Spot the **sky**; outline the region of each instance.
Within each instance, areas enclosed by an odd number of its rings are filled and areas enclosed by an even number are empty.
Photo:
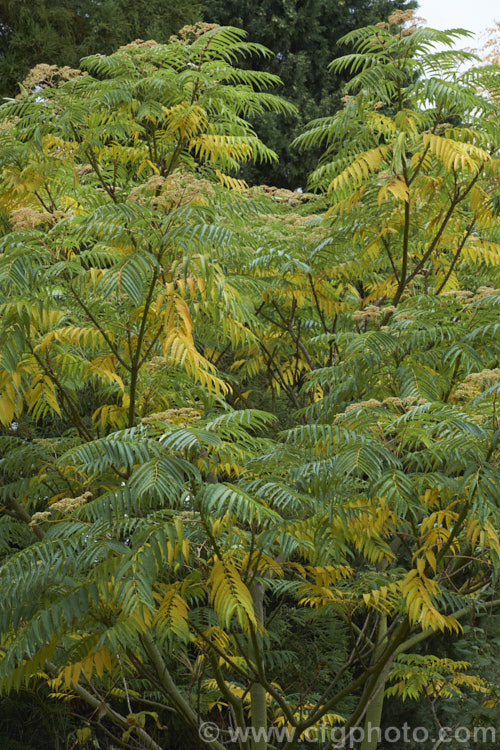
[[[484,32],[493,26],[495,20],[500,21],[500,5],[497,0],[420,0],[416,14],[426,19],[428,26],[442,30],[453,28],[463,28],[474,32],[476,36],[472,40],[465,39],[461,46],[480,47],[484,42]]]

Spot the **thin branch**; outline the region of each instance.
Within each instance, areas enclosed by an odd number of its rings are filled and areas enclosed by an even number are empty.
[[[386,250],[391,265],[397,282],[399,283],[400,281],[399,275],[395,265],[393,257],[390,251],[390,247],[388,242],[386,238],[383,236],[381,236],[381,240],[383,245]]]
[[[456,207],[466,196],[480,177],[483,166],[483,163],[479,167],[478,171],[465,190],[459,195],[453,198],[450,206],[435,236],[426,252],[406,281],[406,286],[418,274],[436,247],[454,211]]]
[[[442,283],[437,290],[435,294],[439,295],[445,286],[449,279],[453,271],[457,261],[466,242],[472,231],[475,224],[476,218],[474,217],[467,228],[465,233],[461,241],[453,258],[452,262],[448,271]]]
[[[131,366],[122,358],[117,348],[113,343],[105,329],[101,326],[86,303],[81,298],[72,285],[70,283],[69,287],[77,302],[82,308],[93,324],[94,324],[105,340],[112,352],[117,358],[120,363],[129,371],[131,370]]]
[[[315,286],[313,281],[312,274],[308,272],[308,279],[313,293],[313,297],[315,301],[316,308],[322,324],[325,333],[331,333],[331,332],[326,323],[323,311],[321,309]]]
[[[158,269],[154,268],[153,274],[146,299],[144,305],[144,309],[137,339],[137,343],[135,352],[131,359],[131,377],[129,393],[130,401],[128,420],[128,427],[133,427],[135,419],[136,395],[138,375],[141,367],[141,361],[140,356],[144,337],[146,332],[147,320],[158,276]]]
[[[196,713],[193,709],[190,704],[181,694],[174,682],[159,650],[150,633],[146,632],[141,637],[142,643],[160,681],[163,688],[177,708],[180,715],[184,718],[187,723],[195,729],[198,729],[198,719]],[[224,746],[215,739],[210,741],[206,741],[206,744],[214,750],[224,750]]]
[[[78,695],[89,705],[97,710],[108,718],[116,725],[123,729],[130,729],[130,725],[126,718],[119,713],[101,698],[96,697],[79,683],[73,684],[73,686]],[[135,731],[139,737],[144,748],[148,750],[163,750],[161,746],[156,743],[144,729],[137,727]],[[60,671],[56,665],[50,662],[45,662],[45,668],[55,677],[59,676]]]
[[[313,360],[300,338],[295,332],[293,326],[295,310],[292,306],[292,317],[289,322],[282,316],[276,303],[273,301],[273,306],[276,310],[284,322],[287,327],[287,329],[298,348],[299,347],[309,366],[311,370],[315,370],[315,365]],[[296,305],[296,301],[294,297],[294,301]]]
[[[278,363],[275,362],[274,358],[264,344],[260,340],[260,346],[264,353],[267,355],[269,367],[275,370],[279,377],[279,381],[281,385],[285,392],[292,402],[297,409],[300,409],[300,404],[294,391],[288,387],[282,371]]]
[[[408,651],[421,642],[436,634],[436,631],[430,629],[422,631],[412,636],[405,641],[396,649],[395,656]],[[458,620],[471,612],[471,606],[466,606],[448,615]],[[488,608],[494,609],[500,606],[500,599],[496,599],[484,603],[484,606]],[[475,604],[471,601],[471,605]]]
[[[116,205],[118,202],[117,196],[114,191],[106,182],[103,177],[98,164],[97,160],[89,146],[85,152],[88,158],[91,165],[94,170],[101,185]]]

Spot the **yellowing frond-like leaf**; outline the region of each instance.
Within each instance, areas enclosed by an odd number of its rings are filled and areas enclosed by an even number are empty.
[[[378,198],[378,204],[381,205],[383,201],[387,199],[390,192],[397,200],[404,202],[408,201],[409,193],[408,187],[405,180],[398,176],[394,176],[387,181],[379,191]]]
[[[251,596],[247,587],[243,582],[237,569],[231,562],[215,557],[213,563],[209,579],[211,587],[211,600],[218,618],[223,627],[229,627],[232,618],[236,617],[242,628],[247,628],[250,622],[255,628],[257,625]]]
[[[369,150],[359,155],[338,175],[332,180],[328,188],[329,192],[333,193],[345,186],[350,181],[353,188],[357,188],[368,176],[376,171],[386,156],[388,150],[385,145]]]
[[[410,571],[402,582],[402,593],[406,600],[407,611],[409,619],[412,624],[419,624],[423,630],[430,629],[443,631],[447,629],[459,633],[462,629],[461,624],[454,618],[442,614],[433,603],[433,599],[439,592],[439,586],[436,581],[427,577],[424,572],[426,561],[420,558],[417,562],[417,568]]]
[[[225,187],[235,191],[236,192],[241,192],[244,190],[248,189],[248,185],[245,180],[236,178],[226,174],[215,168],[215,173],[219,179],[221,184]]]
[[[472,144],[453,140],[445,137],[429,133],[426,133],[422,136],[424,145],[442,162],[446,169],[454,170],[467,169],[473,170],[479,168],[482,164],[490,161],[491,157],[488,152]]]
[[[188,607],[184,599],[177,593],[176,588],[172,587],[162,587],[162,596],[155,616],[153,621],[153,625],[157,625],[161,633],[170,630],[182,641],[188,641],[190,637],[188,622]]]

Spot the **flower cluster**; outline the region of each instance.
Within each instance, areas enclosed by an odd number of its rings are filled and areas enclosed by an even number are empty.
[[[396,321],[409,320],[414,320],[415,316],[409,312],[408,311],[399,312],[395,319]]]
[[[388,22],[380,22],[376,24],[376,26],[387,31],[390,30],[391,25],[396,25],[401,27],[398,33],[402,36],[406,36],[414,33],[418,29],[420,24],[425,23],[425,19],[419,16],[415,15],[415,11],[411,9],[407,10],[403,10],[397,9],[388,18]]]
[[[197,409],[189,407],[184,407],[184,408],[164,410],[166,411],[151,414],[141,420],[143,424],[147,424],[161,421],[184,426],[187,426],[199,420],[202,414]]]
[[[145,365],[146,369],[151,373],[154,373],[162,370],[166,365],[166,358],[163,356],[153,356]]]
[[[471,399],[476,397],[483,390],[494,382],[500,379],[500,368],[494,369],[486,369],[479,372],[469,374],[462,383],[457,386],[450,397],[453,402],[457,402],[461,399]]]
[[[32,229],[36,228],[40,224],[50,223],[52,218],[51,214],[47,212],[40,212],[28,207],[23,208],[12,211],[9,218],[13,230]]]
[[[134,202],[142,205],[146,203],[151,203],[153,202],[148,194],[152,192],[160,192],[165,182],[165,179],[159,175],[153,175],[144,183],[132,189],[127,199],[127,202]]]
[[[50,510],[59,512],[65,515],[71,513],[79,507],[85,504],[88,500],[92,499],[92,493],[88,491],[81,495],[73,498],[69,497],[63,498],[50,506]]]
[[[394,406],[405,410],[409,410],[413,408],[417,405],[422,405],[428,402],[425,400],[427,399],[410,396],[412,397],[398,398],[400,397],[389,397],[383,400],[382,404]]]
[[[388,18],[388,22],[391,24],[403,25],[409,21],[413,21],[415,17],[414,9],[404,10],[396,9]]]
[[[32,527],[51,519],[53,512],[58,512],[64,515],[68,515],[91,499],[92,499],[92,493],[88,491],[76,497],[66,497],[50,505],[50,510],[41,512],[34,513],[29,524]]]
[[[51,517],[51,513],[47,511],[43,512],[38,512],[32,515],[29,525],[31,528],[47,520]]]
[[[470,290],[451,290],[442,293],[441,296],[459,300],[460,301],[468,301],[471,296],[472,298],[473,294]]]
[[[27,96],[25,92],[29,93],[37,90],[41,88],[55,88],[67,81],[79,76],[88,74],[77,69],[73,69],[67,66],[59,67],[56,65],[41,64],[37,65],[31,69],[21,85],[25,91],[21,92],[16,98],[21,99]]]
[[[199,178],[187,172],[177,171],[166,179],[163,195],[166,199],[169,206],[177,206],[189,204],[205,205],[210,198],[214,196],[214,189],[212,183],[205,179]]]
[[[158,47],[159,43],[154,40],[147,40],[137,39],[127,44],[120,46],[118,50],[125,50],[141,48],[151,48]]]
[[[365,321],[378,320],[378,319],[396,311],[396,306],[391,305],[381,308],[375,305],[370,305],[362,310],[355,311],[352,316],[353,321],[357,322],[360,321]]]
[[[477,288],[474,296],[467,301],[471,302],[475,302],[480,301],[487,297],[494,295],[500,295],[500,289],[492,287],[481,286]]]
[[[211,30],[220,28],[220,24],[202,22],[200,21],[192,25],[186,25],[180,29],[177,35],[173,35],[169,38],[169,42],[171,43],[176,41],[184,45],[190,44],[202,35]]]
[[[286,202],[292,205],[296,205],[307,202],[314,199],[316,196],[312,193],[303,193],[273,186],[263,184],[249,188],[249,195],[253,192],[263,193],[270,196],[278,202]]]
[[[28,207],[24,207],[15,210],[10,213],[9,219],[11,226],[14,231],[28,229],[33,229],[43,224],[53,225],[59,219],[63,218],[68,214],[58,211],[53,213],[45,212],[40,212]]]
[[[154,209],[169,209],[183,205],[192,204],[204,205],[214,193],[213,185],[207,180],[198,178],[188,173],[178,171],[166,178],[159,175],[153,175],[144,183],[132,189],[128,197],[127,202],[135,202],[142,205],[146,204]]]
[[[356,410],[360,408],[370,408],[382,406],[382,402],[376,399],[369,399],[364,401],[360,402],[353,403],[346,407],[345,413]]]
[[[361,409],[382,407],[385,406],[392,406],[406,411],[410,411],[414,409],[419,405],[423,405],[427,403],[426,399],[411,396],[403,398],[395,397],[389,397],[381,401],[374,398],[359,402],[353,403],[347,406],[342,414],[338,415],[337,416],[334,421],[336,423],[340,422],[345,415],[351,412]]]

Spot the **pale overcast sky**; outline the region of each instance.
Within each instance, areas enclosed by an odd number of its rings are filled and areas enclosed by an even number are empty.
[[[495,20],[500,21],[500,5],[497,0],[420,0],[419,7],[416,12],[419,16],[426,18],[428,26],[442,30],[452,28],[464,28],[474,32],[477,37],[473,40],[465,40],[464,46],[480,46],[483,40],[482,32],[493,26]]]

